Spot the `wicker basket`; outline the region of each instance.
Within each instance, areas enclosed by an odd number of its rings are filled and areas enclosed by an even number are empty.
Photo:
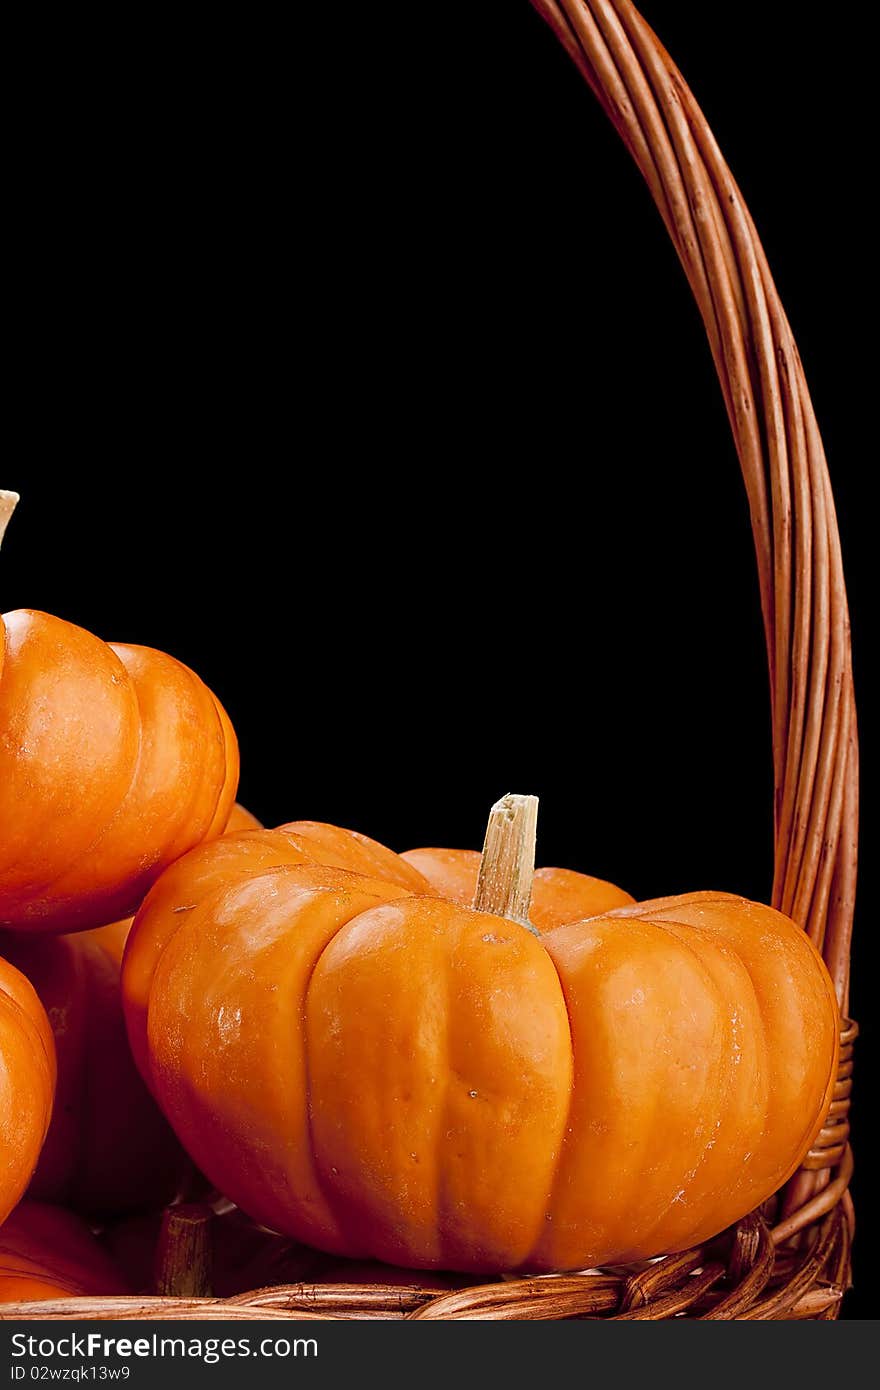
[[[775,872],[772,903],[800,922],[824,955],[846,1020],[850,942],[856,876],[857,744],[848,616],[837,526],[823,448],[796,346],[748,210],[695,101],[676,67],[629,0],[532,0],[583,74],[635,160],[666,224],[703,317],[739,455],[750,507],[770,671],[775,784]],[[848,1281],[853,1212],[847,1189],[852,1170],[847,1120],[856,1025],[844,1020],[839,1075],[827,1124],[800,1170],[782,1192],[707,1247],[653,1261],[642,1267],[494,1283],[450,1292],[416,1276],[406,1287],[334,1283],[275,1286],[228,1300],[167,1298],[85,1299],[5,1307],[0,1316],[55,1318],[406,1318],[533,1319],[584,1318],[835,1319]]]

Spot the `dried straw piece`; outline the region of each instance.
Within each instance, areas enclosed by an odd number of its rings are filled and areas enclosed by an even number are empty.
[[[732,1320],[753,1305],[770,1281],[774,1270],[775,1251],[766,1222],[756,1213],[743,1220],[736,1229],[728,1266],[729,1279],[734,1286],[732,1292],[723,1296],[702,1316],[704,1320]]]
[[[244,1303],[250,1307],[273,1308],[291,1310],[302,1308],[316,1313],[326,1308],[336,1317],[381,1317],[406,1316],[432,1300],[441,1298],[447,1291],[429,1283],[409,1286],[393,1285],[366,1285],[339,1283],[281,1286],[275,1286],[230,1298],[227,1303]]]
[[[612,1276],[585,1275],[565,1278],[540,1278],[480,1286],[446,1295],[425,1305],[409,1316],[414,1319],[522,1320],[545,1319],[562,1319],[589,1316],[618,1307],[622,1281]]]
[[[698,1270],[684,1279],[678,1287],[646,1305],[617,1314],[614,1320],[659,1320],[678,1316],[693,1306],[715,1284],[722,1278],[725,1272],[724,1265],[716,1262]]]
[[[844,1260],[848,1265],[848,1225],[839,1202],[824,1221],[814,1248],[790,1278],[768,1296],[760,1300],[737,1316],[744,1320],[776,1320],[787,1317],[787,1310],[814,1287],[823,1271],[829,1266],[835,1269],[840,1267],[841,1242],[845,1242]]]
[[[689,1275],[703,1263],[703,1254],[701,1248],[680,1253],[661,1261],[654,1262],[647,1268],[633,1275],[627,1282],[621,1302],[621,1313],[627,1313],[646,1308],[671,1287],[680,1283],[683,1276]]]
[[[0,1304],[0,1321],[20,1319],[65,1320],[86,1319],[90,1320],[189,1319],[203,1320],[240,1319],[288,1320],[291,1314],[274,1308],[260,1308],[227,1300],[191,1299],[154,1296],[138,1297],[92,1297]],[[311,1320],[329,1319],[329,1315],[297,1310],[294,1317]]]

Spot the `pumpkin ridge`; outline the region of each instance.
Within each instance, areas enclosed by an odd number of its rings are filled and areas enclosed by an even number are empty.
[[[538,939],[553,965],[561,992],[568,1027],[569,1045],[571,1060],[571,1080],[568,1090],[565,1123],[561,1142],[555,1157],[551,1183],[546,1203],[546,1221],[551,1224],[556,1218],[556,1199],[564,1161],[572,1143],[573,1125],[569,1124],[572,1117],[579,1066],[575,1051],[571,1020],[572,1011],[569,993],[557,962],[549,949],[549,939],[554,933],[578,924],[561,924],[539,935]],[[521,1265],[521,1269],[543,1269],[547,1261],[540,1259],[540,1252],[547,1232],[541,1230],[529,1252],[528,1262]]]
[[[304,1073],[305,1083],[305,1109],[309,1150],[312,1157],[312,1165],[319,1188],[338,1228],[346,1232],[345,1212],[338,1206],[339,1194],[329,1186],[318,1158],[318,1152],[315,1141],[312,1101],[313,1085],[313,1072],[307,1026],[308,1009],[312,987],[318,967],[344,928],[349,926],[371,909],[362,909],[355,912],[344,922],[340,923],[318,953],[311,965],[303,989],[299,1023],[303,1038]],[[374,1251],[355,1245],[349,1248],[347,1257],[357,1259],[375,1259]]]
[[[553,1206],[564,1157],[573,1128],[571,1124],[575,1085],[576,1064],[569,1006],[563,982],[556,963],[547,948],[543,933],[539,933],[538,940],[552,964],[558,983],[567,1025],[571,1071],[571,1079],[568,1087],[566,1108],[561,1137],[555,1156],[544,1206],[544,1225],[540,1226],[526,1260],[520,1265],[520,1269],[526,1270],[537,1267],[537,1259],[547,1223],[552,1224],[554,1217]]]
[[[554,1183],[548,1208],[552,1217],[553,1198],[556,1194],[556,1189],[559,1172],[562,1166],[563,1152],[569,1142],[569,1134],[573,1132],[573,1128],[567,1125],[562,1145],[558,1154],[554,1175]],[[577,1073],[581,1068],[576,1063],[573,1041],[572,1038],[572,1081],[569,1091],[569,1097],[568,1116],[570,1117],[574,1103]],[[554,960],[554,964],[566,1004],[566,1013],[569,1020],[569,1031],[571,1037],[570,1011],[568,1005],[568,999],[562,977]],[[655,1123],[658,1112],[661,1107],[661,1098],[656,1096],[654,1110],[650,1123]],[[644,1244],[649,1232],[640,1229],[639,1236],[639,1245]],[[579,923],[562,924],[554,930],[562,930],[567,927],[580,925]],[[537,1255],[540,1248],[540,1238],[534,1249],[533,1254]],[[664,1211],[657,1225],[666,1218],[668,1212]],[[608,914],[602,914],[601,918],[590,919],[584,921],[601,920]],[[640,918],[636,918],[640,922],[644,921]]]
[[[449,1116],[452,1087],[458,1076],[457,1069],[452,1066],[452,1055],[453,1045],[450,1008],[452,999],[452,975],[447,957],[447,967],[444,973],[444,991],[445,1001],[442,1013],[444,1024],[443,1053],[443,1070],[444,1082],[442,1103],[440,1107],[441,1125],[445,1129],[450,1122]],[[449,1221],[443,1219],[450,1204],[447,1192],[448,1184],[444,1182],[440,1164],[434,1146],[433,1181],[433,1202],[436,1219],[438,1254],[438,1268],[449,1262],[449,1250],[451,1243],[451,1234],[448,1229]],[[473,906],[468,906],[465,911],[474,911]]]
[[[198,675],[183,663],[179,663],[196,681],[206,689],[218,722],[223,748],[224,778],[218,785],[213,812],[204,838],[210,840],[223,833],[237,795],[238,777],[240,773],[240,761],[231,722],[223,707],[211,688],[204,683]],[[229,772],[233,762],[237,765],[238,771],[236,776],[232,802],[224,817],[220,815],[222,805],[229,783]],[[228,736],[232,733],[232,739]]]
[[[12,1041],[12,1057],[20,1066],[8,1066],[4,1056],[0,1054],[0,1091],[14,1113],[9,1121],[6,1114],[0,1116],[0,1144],[11,1149],[11,1161],[3,1163],[0,1173],[0,1227],[22,1198],[33,1175],[51,1120],[55,1095],[57,1064],[51,1025],[35,991],[25,976],[12,965],[0,958],[0,1047],[8,1036]],[[22,1070],[27,1078],[24,1090],[17,1070]]]
[[[54,1044],[51,1052],[46,1043],[46,1039],[43,1035],[41,1029],[36,1027],[34,1021],[15,997],[4,988],[0,981],[0,993],[3,997],[4,1005],[9,1008],[16,1020],[20,1024],[31,1040],[32,1050],[37,1051],[34,1042],[39,1043],[39,1054],[46,1064],[47,1073],[53,1079],[53,1089],[56,1071],[56,1060],[54,1052]],[[47,1123],[45,1132],[49,1131]],[[34,998],[38,998],[34,990]]]
[[[217,790],[210,821],[200,817],[200,844],[221,833],[213,828],[229,785],[229,775],[236,765],[228,756],[234,749],[220,712],[222,707],[211,689],[187,665],[168,653],[126,642],[101,642],[108,660],[114,663],[114,681],[124,686],[132,700],[135,713],[136,741],[126,784],[98,824],[92,838],[48,879],[28,893],[37,909],[56,893],[56,907],[65,901],[74,916],[79,892],[75,890],[64,896],[64,881],[82,872],[83,863],[100,854],[107,842],[122,826],[136,804],[145,755],[147,735],[156,728],[156,719],[148,717],[142,687],[163,667],[175,680],[184,682],[194,709],[211,710],[222,741],[222,778],[217,775]],[[175,854],[174,842],[184,826],[189,826],[192,839],[193,811],[204,791],[204,777],[190,778],[188,796],[175,802],[174,814],[160,830],[153,830],[149,859],[138,855],[124,856],[124,880],[131,880],[132,898],[122,902],[117,887],[109,879],[93,892],[95,907],[86,926],[96,926],[136,911],[146,894],[142,878],[157,865],[168,865],[195,845],[189,844]],[[128,666],[127,653],[134,653],[150,667]],[[79,922],[71,930],[82,930],[83,922]],[[37,922],[42,922],[43,912],[38,912]]]
[[[758,1006],[756,1012],[760,1029],[763,1054],[769,1059],[772,1055],[769,1046],[766,1020],[754,982],[752,974],[747,965],[743,962],[744,969],[751,985]],[[771,1116],[772,1096],[772,1075],[769,1067],[764,1108],[757,1142],[758,1146],[763,1145]],[[688,1245],[695,1243],[697,1239],[704,1239],[705,1221],[691,1228],[693,1235],[688,1234],[684,1239],[683,1244]],[[774,1185],[774,1192],[794,1172],[800,1161],[800,1154],[790,1166],[786,1175],[779,1184]],[[754,1152],[760,1152],[757,1146]]]
[[[138,1067],[150,1087],[147,1038],[147,1020],[154,979],[165,953],[185,923],[188,910],[200,909],[205,902],[239,883],[270,873],[310,867],[317,869],[323,867],[311,862],[259,866],[254,869],[243,868],[239,863],[226,864],[222,881],[213,883],[195,901],[160,907],[160,920],[165,928],[157,945],[155,932],[149,933],[147,954],[150,965],[145,993],[142,998],[139,984],[132,989],[128,981],[132,960],[137,959],[140,949],[139,925],[144,918],[149,918],[156,900],[162,901],[162,885],[172,876],[175,883],[186,863],[187,855],[183,855],[170,866],[150,890],[137,914],[124,949],[120,972],[127,1032]],[[255,836],[264,847],[267,838],[278,832],[256,829],[238,832],[194,847],[189,853],[209,861],[221,848]],[[134,967],[135,979],[143,973],[143,964],[138,960]]]
[[[631,1172],[625,1189],[620,1189],[615,1200],[611,1228],[601,1230],[594,1239],[600,1241],[584,1262],[589,1263],[607,1262],[608,1249],[601,1244],[613,1236],[615,1262],[660,1253],[649,1238],[651,1232],[661,1227],[671,1212],[667,1202],[657,1220],[649,1208],[635,1218],[640,1206],[639,1171]],[[584,1147],[584,1130],[589,1124],[589,1114],[578,1101],[579,1082],[588,1094],[593,1084],[590,1065],[581,1060],[586,1053],[577,1049],[578,1038],[582,1045],[589,1035],[589,1022],[585,1023],[584,1004],[582,999],[578,1011],[569,1006],[569,1018],[580,1016],[575,1043],[575,1067],[572,1090],[572,1102],[578,1121],[578,1132],[573,1135],[567,1147],[574,1145],[574,1165],[565,1176],[569,1184],[578,1179],[582,1185],[586,1167],[583,1156],[589,1157],[589,1140]],[[711,1015],[717,1017],[719,1003],[723,1003],[722,987],[697,951],[673,932],[666,932],[667,936],[683,960],[689,961],[701,983]],[[567,1003],[571,1000],[570,986],[577,989],[581,976],[576,952],[577,928],[587,924],[573,923],[554,932],[568,932],[568,940],[563,936],[559,941],[562,969],[557,966]],[[662,1152],[668,1127],[664,1114],[665,1094],[659,1089],[650,1092],[650,1116],[645,1106],[644,1095],[639,1104],[639,1129],[655,1131],[655,1148]],[[612,965],[621,940],[625,939],[625,923],[617,923],[610,914],[591,921],[598,928],[611,928],[601,934],[599,949],[611,952]],[[550,1233],[546,1246],[536,1252],[538,1268],[548,1270],[569,1263],[560,1254]],[[668,954],[659,939],[663,934],[652,931],[656,923],[635,917],[632,923],[661,956]],[[710,1098],[717,1079],[723,1076],[725,1064],[723,1037],[720,1033],[713,1070],[703,1087]],[[566,1216],[566,1191],[557,1181],[552,1200],[552,1214]],[[603,1046],[614,1048],[614,1031],[608,1029],[606,1015]],[[664,1246],[669,1249],[683,1249],[677,1233],[673,1232]],[[739,969],[747,987],[751,988],[751,979],[743,961],[738,961]],[[694,1142],[695,1158],[703,1159],[705,1154],[704,1140]],[[567,949],[569,941],[574,943],[574,956]],[[661,1185],[670,1178],[661,1172]],[[627,1227],[627,1211],[632,1213]],[[603,1162],[600,1142],[599,1161]]]
[[[571,1039],[571,1014],[569,1006],[569,998],[564,987],[563,978],[549,950],[553,964],[566,1007],[566,1016],[569,1021],[569,1037],[571,1048],[571,1085],[569,1089],[569,1106],[566,1117],[566,1126],[564,1130],[562,1143],[557,1154],[551,1189],[546,1206],[552,1219],[553,1198],[556,1194],[556,1188],[563,1159],[564,1151],[569,1143],[569,1136],[571,1129],[568,1122],[574,1102],[574,1088],[576,1088],[576,1078],[578,1070],[574,1053],[574,1045]],[[669,934],[679,942],[697,962],[703,976],[712,988],[713,995],[720,1001],[720,989],[696,951],[691,947],[690,942],[681,940],[680,935],[671,930]],[[640,1244],[648,1243],[651,1233],[666,1221],[669,1211],[663,1211],[655,1225],[645,1229],[639,1228],[638,1239]],[[557,931],[563,931],[582,924],[577,922],[560,923],[560,924],[539,935],[539,941],[546,946],[545,938]],[[585,917],[584,922],[602,922],[606,917],[613,916],[618,912],[627,912],[627,908],[614,909],[595,917]],[[628,917],[647,927],[661,926],[664,930],[667,923],[656,923],[651,920],[646,920],[632,912],[628,912]],[[539,1237],[530,1253],[530,1262],[525,1262],[519,1267],[525,1269],[531,1268],[531,1261],[536,1257],[541,1246],[541,1237]],[[656,1097],[655,1111],[653,1111],[651,1122],[646,1122],[646,1125],[656,1123],[656,1116],[660,1107],[660,1097]],[[751,975],[745,969],[744,961],[741,963],[751,985]],[[706,1152],[704,1149],[698,1162],[698,1166],[705,1158]],[[684,923],[676,923],[676,926],[684,926]],[[763,1019],[759,1020],[763,1030]]]
[[[360,853],[367,856],[367,866],[352,869],[338,865],[340,871],[354,872],[392,884],[412,893],[428,891],[431,886],[416,868],[386,846],[357,831],[323,822],[307,821],[292,821],[280,826],[274,833],[283,834],[290,845],[313,859],[316,864],[326,863],[328,867],[337,867],[322,857],[328,853],[339,858],[345,858],[343,851],[334,846],[321,844],[320,832],[329,831],[343,835],[355,843]],[[385,855],[397,862],[393,876]],[[402,864],[406,874],[396,867]]]
[[[115,648],[108,643],[108,647],[113,653],[125,673],[126,680],[133,693],[137,710],[137,750],[133,757],[131,773],[126,787],[109,816],[98,829],[94,838],[81,852],[68,860],[60,871],[47,883],[41,886],[39,890],[40,896],[48,896],[59,882],[82,864],[83,860],[96,851],[120,816],[135,783],[142,761],[144,741],[144,727],[142,703],[137,683],[133,679]]]
[[[773,929],[780,939],[798,943],[798,951],[802,948],[820,967],[825,993],[833,1015],[839,1018],[839,1006],[836,994],[820,953],[806,931],[778,909],[765,904],[758,904],[762,911],[769,913],[773,921]],[[722,927],[712,921],[700,925],[681,923],[675,924],[685,929],[704,932],[713,937],[720,937],[742,962],[759,1006],[757,1012],[762,1035],[764,1055],[770,1058],[775,1054],[768,1041],[766,1014],[762,1008],[753,973],[733,942],[729,941]],[[802,1157],[823,1127],[837,1073],[839,1046],[839,1028],[835,1034],[828,1076],[819,1113],[819,1122],[812,1121],[800,1142],[799,1151]],[[685,905],[694,901],[710,906],[726,903],[733,898],[745,908],[755,909],[756,904],[740,895],[719,894],[715,896],[694,893],[679,899]],[[759,1142],[764,1143],[772,1118],[772,1095],[768,1094]],[[795,1172],[801,1157],[781,1171],[781,1175],[774,1184],[774,1190],[781,1188]],[[667,910],[660,905],[673,901],[669,898],[656,900],[658,913]],[[658,921],[651,917],[652,924],[659,925]]]
[[[718,890],[703,891],[699,890],[692,893],[680,895],[670,895],[626,904],[595,915],[603,917],[635,917],[641,920],[654,920],[654,914],[664,911],[668,904],[686,905],[692,902],[698,902],[709,906],[734,902],[745,906],[751,905],[752,901],[739,894],[731,894]]]
[[[672,921],[662,921],[648,917],[639,919],[650,927],[658,929],[677,940],[700,964],[703,974],[710,984],[727,1022],[722,989],[700,956],[687,939],[689,933],[704,936],[711,945],[716,946],[715,937],[721,938],[721,950],[729,952],[740,965],[753,997],[761,1039],[761,1053],[769,1057],[766,1024],[751,972],[734,945],[725,938],[722,932],[706,927]],[[755,1153],[765,1138],[770,1112],[772,1075],[767,1069],[763,1114],[755,1142]],[[656,1223],[647,1232],[640,1232],[640,1242],[651,1242],[654,1232],[661,1229],[668,1216],[668,1211],[664,1210]],[[720,1116],[729,1102],[733,1086],[732,1077],[729,1073],[723,1100],[719,1101],[718,1109]],[[705,1146],[691,1172],[691,1182],[706,1161],[710,1150]],[[689,1233],[674,1242],[683,1249],[695,1242]],[[695,1232],[703,1229],[698,1225],[690,1229]],[[726,1069],[722,1066],[722,1075]]]
[[[372,1251],[363,1246],[349,1242],[345,1214],[338,1206],[338,1195],[327,1183],[315,1146],[312,1101],[312,1069],[306,1021],[312,984],[319,966],[327,953],[342,932],[366,913],[383,904],[379,902],[367,908],[359,908],[339,923],[318,952],[311,964],[303,985],[298,1023],[303,1041],[304,1102],[308,1151],[311,1156],[311,1166],[317,1185],[338,1230],[342,1233],[347,1245],[345,1258],[368,1259],[374,1258]],[[278,866],[278,872],[304,871],[309,874],[322,873],[332,879],[342,877],[342,890],[345,891],[347,877],[369,882],[369,875],[313,863]],[[333,893],[340,890],[331,883],[315,885],[317,891]],[[402,889],[401,897],[411,896]]]
[[[350,828],[347,833],[363,848],[369,851],[372,857],[375,853],[376,847],[383,849],[387,847],[361,832]],[[416,875],[425,887],[430,886],[418,870],[395,851],[391,851],[394,855],[395,859],[403,863],[408,871],[408,875]],[[377,875],[382,878],[386,877],[385,867],[382,863],[381,855],[375,855],[377,864],[381,872]],[[403,887],[407,887],[409,891],[416,892],[415,888],[402,882],[400,878],[388,881],[394,882]]]
[[[14,626],[16,636],[15,669],[11,668],[13,682],[17,673],[24,686],[28,685],[19,668],[26,667],[31,654],[31,646],[39,647],[50,641],[57,644],[58,638],[53,635],[53,625],[70,628],[87,641],[82,645],[97,644],[97,655],[92,651],[93,660],[108,660],[101,648],[112,652],[111,662],[117,665],[122,678],[113,683],[124,687],[125,695],[121,698],[131,705],[132,726],[136,725],[140,739],[139,703],[132,689],[130,678],[117,654],[93,634],[76,624],[72,624],[36,609],[17,609],[3,615],[7,644],[11,625],[6,620],[14,618],[19,620]],[[94,843],[94,834],[72,860],[66,857],[60,870],[47,879],[31,868],[29,877],[19,884],[14,877],[17,868],[20,874],[21,848],[13,849],[12,858],[0,864],[0,880],[10,874],[13,878],[12,894],[25,900],[25,917],[34,905],[39,905],[48,888],[67,873],[72,863],[78,863]],[[113,771],[118,771],[124,752],[124,738],[120,732],[119,747],[115,749],[110,765]],[[21,912],[17,912],[16,919],[3,921],[0,925],[13,930],[21,930]],[[0,758],[3,753],[8,731],[4,729],[0,737]],[[126,720],[121,708],[115,711],[121,727]],[[105,824],[110,801],[107,806],[101,805],[100,812]],[[82,653],[77,653],[76,662],[82,666]],[[26,710],[30,718],[32,707],[29,703]],[[42,824],[38,828],[40,835],[45,828]],[[92,813],[98,815],[98,807]]]
[[[186,811],[181,815],[178,808],[178,817],[172,829],[172,838],[177,831],[180,821],[184,819],[197,800],[200,789],[200,782],[191,787],[189,796],[186,802]],[[179,670],[184,673],[190,685],[194,689],[197,697],[200,693],[195,685],[194,673],[182,663],[166,654]],[[137,693],[140,707],[139,681],[131,673],[126,665],[126,671]],[[157,858],[162,859],[167,855],[169,841],[164,838]],[[139,644],[120,644],[114,646],[114,651],[119,647],[135,646],[137,650],[149,650],[140,648]],[[120,815],[128,797],[128,792],[125,797],[120,803]],[[218,798],[222,795],[225,783],[219,789]],[[213,712],[215,703],[212,696],[211,707]],[[120,659],[126,664],[120,655]]]
[[[750,987],[756,1006],[755,1011],[761,1036],[761,1053],[769,1059],[772,1055],[767,1032],[767,1023],[751,970],[734,945],[719,930],[708,927],[690,928],[699,932],[704,931],[711,935],[719,935],[726,946],[731,951],[742,966]],[[755,1152],[764,1141],[771,1116],[772,1096],[772,1067],[767,1067],[767,1081],[763,1112]],[[725,902],[724,896],[710,900],[714,902]],[[687,924],[675,923],[677,927],[687,930]],[[661,924],[652,919],[652,926]]]
[[[227,787],[230,768],[227,756],[228,744],[218,709],[219,702],[213,692],[191,668],[168,653],[159,653],[160,657],[165,659],[186,678],[196,703],[201,703],[203,690],[209,697],[208,704],[217,722],[223,745],[224,778],[218,781],[218,787],[211,816],[207,823],[198,843],[203,843],[212,838],[209,833]],[[188,820],[192,808],[197,802],[202,790],[202,779],[194,779],[183,811],[178,803],[175,808],[177,812],[171,831],[170,839],[166,837],[156,849],[156,863],[166,859],[174,839],[179,833],[181,824]],[[130,671],[123,658],[118,656],[135,691],[140,713],[142,706],[140,694],[140,671],[137,676]],[[147,653],[150,660],[154,658],[154,649],[134,644],[107,644],[119,656],[119,648]],[[140,768],[145,720],[141,717],[139,724],[141,736],[137,772]],[[121,814],[127,803],[134,780],[119,804],[118,813]]]
[[[293,874],[294,888],[313,901],[368,894],[372,900],[367,907],[359,907],[355,900],[341,904],[346,918],[336,924],[308,969],[308,987],[321,958],[342,929],[372,907],[384,905],[383,889],[388,889],[406,899],[406,891],[369,876],[314,863],[299,863],[265,869],[246,875],[236,874],[233,880],[216,886],[196,904],[193,911],[183,915],[172,936],[164,943],[160,958],[155,961],[154,979],[159,981],[161,997],[163,980],[172,982],[175,972],[182,970],[181,989],[192,989],[193,981],[186,962],[186,943],[181,943],[181,933],[236,932],[236,920],[249,909],[234,903],[244,889]],[[313,1243],[315,1226],[323,1230],[325,1241],[332,1234],[334,1254],[364,1258],[369,1252],[347,1241],[345,1220],[341,1220],[336,1205],[329,1200],[312,1144],[311,1081],[307,1034],[302,1022],[307,1000],[303,977],[287,976],[284,991],[279,997],[287,1028],[300,1029],[302,1040],[302,1113],[305,1119],[304,1132],[299,1146],[324,1208],[302,1204],[293,1180],[285,1179],[288,1189],[287,1209],[297,1214],[296,1225],[286,1233],[308,1244]],[[249,1212],[247,1194],[214,1178],[210,1162],[184,1139],[178,1124],[181,1115],[179,1099],[171,1104],[169,1117],[185,1147],[221,1190],[227,1191],[242,1209]],[[190,1025],[200,1028],[197,1002],[195,1011],[182,1013],[187,1025],[183,1045],[190,1043]],[[294,990],[303,999],[298,1020],[289,1009],[289,990]],[[166,1108],[165,1080],[154,1074],[153,1086],[161,1105]],[[295,932],[298,904],[280,904],[278,910],[292,921]],[[204,1093],[197,1087],[189,1102],[202,1109],[207,1102]],[[154,1020],[152,993],[148,1014],[148,1029],[163,1022]],[[184,955],[169,961],[168,952],[177,948]],[[259,1209],[248,1214],[267,1225]],[[232,973],[240,980],[246,977],[246,969],[237,969]],[[278,931],[283,931],[284,916],[279,917]],[[227,898],[227,921],[221,922]]]
[[[545,948],[540,950],[540,959],[548,962],[559,996],[554,1002],[554,1010],[564,1022],[571,1081],[565,1090],[563,1102],[564,1114],[558,1118],[558,1141],[549,1164],[543,1191],[529,1202],[534,1208],[534,1220],[524,1252],[512,1267],[518,1269],[529,1268],[546,1228],[550,1198],[555,1184],[566,1139],[571,1111],[574,1069],[574,1058],[570,1018],[564,991],[555,963]],[[523,954],[523,968],[527,967],[529,960],[543,944],[541,934],[531,926],[515,918],[461,904],[454,904],[460,924],[456,935],[459,939],[447,957],[446,984],[448,1003],[443,1015],[446,1023],[447,1055],[451,1054],[457,1018],[453,989],[455,982],[452,966],[456,949],[467,949],[467,941],[461,942],[462,930],[470,926],[470,918],[481,918],[486,922],[498,924],[512,935]],[[456,1255],[455,1246],[460,1251],[462,1243],[460,1230],[457,1236],[441,1220],[442,1205],[439,1201],[436,1206],[441,1249],[440,1269],[452,1258],[451,1268],[460,1267],[460,1254]],[[451,1056],[446,1068],[447,1083],[442,1112],[442,1129],[447,1125],[447,1096],[453,1092],[452,1083],[462,1074],[452,1065]],[[437,1163],[438,1193],[442,1193],[444,1186],[443,1164]],[[489,1265],[484,1262],[481,1268],[488,1269]],[[446,899],[434,899],[445,904]]]
[[[238,870],[234,880],[213,885],[209,892],[185,907],[200,911],[226,893],[244,884],[266,877],[289,873],[298,870],[319,869],[325,867],[314,863],[295,863],[264,866],[254,870]],[[158,967],[165,953],[180,932],[187,924],[187,916],[182,906],[171,910],[177,914],[174,930],[163,939],[161,947],[154,959],[154,974]],[[345,873],[344,869],[333,872]],[[240,832],[246,835],[253,832]]]
[[[767,1018],[756,986],[753,972],[735,944],[728,939],[722,927],[711,922],[704,924],[665,922],[649,916],[651,926],[675,926],[683,930],[705,934],[709,938],[719,938],[741,963],[756,1002],[756,1017],[761,1036],[761,1054],[770,1059],[775,1055],[768,1038]],[[838,1048],[835,1044],[819,1114],[819,1122],[811,1121],[799,1144],[796,1158],[784,1169],[779,1169],[772,1181],[772,1189],[777,1192],[795,1172],[812,1139],[821,1131],[837,1072]],[[776,909],[768,909],[766,905],[758,905],[795,930],[793,936],[785,930],[779,932],[780,939],[795,939],[806,947],[808,953],[821,962],[821,957],[807,934],[790,919]],[[768,1082],[761,1125],[753,1152],[759,1152],[767,1136],[773,1116],[773,1074],[771,1065],[767,1072]],[[745,907],[755,907],[754,903],[737,895],[723,895],[712,897],[693,894],[687,897],[697,899],[708,906],[727,903],[733,897]],[[683,1238],[683,1243],[688,1245],[699,1244],[711,1234],[705,1222],[693,1227]],[[836,996],[823,964],[822,977],[827,997],[834,1013],[839,1012]],[[657,903],[667,903],[672,899],[659,899]]]

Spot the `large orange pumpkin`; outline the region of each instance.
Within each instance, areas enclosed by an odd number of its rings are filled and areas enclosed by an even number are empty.
[[[95,927],[131,914],[162,870],[187,850],[221,832],[233,806],[238,778],[238,752],[233,727],[218,700],[193,672],[170,656],[145,647],[108,644],[72,623],[40,612],[21,610],[0,616],[0,928],[64,931]]]
[[[120,967],[131,918],[99,928],[58,937],[0,933],[0,953],[30,981],[47,1012],[54,1034],[58,1066],[57,1092],[51,1123],[29,1191],[30,1198],[63,1205],[99,1218],[166,1204],[171,1200],[191,1166],[133,1063],[127,1039],[119,988]],[[260,825],[242,806],[234,806],[228,828],[235,831]]]
[[[51,1119],[56,1076],[55,1048],[49,1020],[32,986],[12,965],[0,958],[0,1225],[20,1199],[34,1171]]]
[[[834,1084],[838,1044],[838,1010],[828,974],[806,936],[779,912],[727,894],[703,893],[620,907],[589,918],[592,883],[564,876],[564,907],[543,932],[526,920],[531,855],[524,832],[526,800],[508,799],[494,810],[475,910],[435,895],[412,863],[351,832],[307,823],[230,839],[181,859],[155,886],[135,921],[124,963],[123,984],[132,1044],[166,1113],[195,1160],[227,1196],[264,1225],[333,1253],[412,1266],[479,1271],[564,1269],[643,1258],[700,1242],[753,1209],[791,1174],[822,1124]],[[553,896],[553,875],[535,884],[535,901]]]
[[[122,1274],[82,1221],[70,1212],[38,1202],[25,1201],[15,1210],[0,1230],[0,1302],[37,1301],[83,1295],[108,1296],[131,1292]]]

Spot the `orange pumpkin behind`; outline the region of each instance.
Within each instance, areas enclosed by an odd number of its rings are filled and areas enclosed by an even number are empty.
[[[30,1198],[59,1203],[95,1218],[170,1201],[190,1163],[134,1066],[128,1046],[119,995],[119,970],[129,922],[55,938],[0,934],[0,950],[33,985],[48,1014],[55,1037],[58,1065],[57,1097],[50,1128],[29,1189]]]
[[[58,1066],[57,1094],[51,1124],[28,1193],[30,1198],[64,1205],[92,1217],[104,1218],[149,1207],[161,1207],[173,1198],[192,1167],[133,1063],[127,1039],[119,988],[120,967],[131,918],[98,929],[55,937],[0,932],[0,953],[28,979],[46,1010],[54,1034]],[[235,831],[260,826],[253,815],[237,804],[230,815],[229,828]]]
[[[37,1202],[25,1201],[15,1210],[0,1229],[0,1303],[40,1301],[84,1295],[106,1296],[126,1294],[131,1291],[112,1259],[100,1246],[84,1223],[70,1212]]]

